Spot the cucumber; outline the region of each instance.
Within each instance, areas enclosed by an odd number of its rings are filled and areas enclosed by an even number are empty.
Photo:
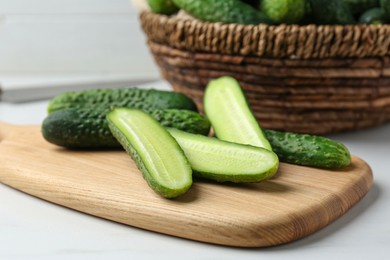
[[[242,90],[238,82],[234,78],[227,76],[209,81],[204,94],[204,111],[210,122],[217,138],[223,140],[231,142],[256,146],[271,150],[273,149],[265,136],[259,124],[253,114],[249,106]]]
[[[379,7],[375,7],[377,8],[373,8],[369,9],[362,14],[359,18],[359,23],[364,24],[381,25],[386,23],[386,19],[385,18],[383,9]]]
[[[379,0],[342,0],[345,2],[349,5],[351,10],[354,15],[359,15],[368,10],[369,9],[376,7],[379,7]]]
[[[259,8],[261,0],[242,0],[242,2],[251,6],[255,8]]]
[[[124,108],[116,108],[107,114],[107,118],[110,130],[135,162],[151,189],[163,197],[168,198],[174,198],[183,194],[189,189],[192,184],[192,169],[183,151],[173,137],[169,134],[167,130],[163,127],[149,115],[141,110]]]
[[[348,166],[351,162],[350,152],[343,144],[325,137],[305,134],[298,134],[286,132],[282,132],[265,129],[264,132],[267,138],[271,144],[275,153],[278,155],[280,161],[295,164],[323,168],[342,168]]]
[[[197,111],[197,108],[193,100],[181,93],[169,91],[165,91],[150,89],[126,88],[119,88],[115,89],[101,89],[89,90],[66,92],[58,95],[51,99],[48,105],[48,114],[58,110],[71,107],[93,107],[97,105],[101,106],[105,106],[109,108],[114,107],[125,107],[141,109],[145,111],[150,111],[156,109],[167,109],[171,108],[182,109]]]
[[[380,6],[383,10],[385,19],[387,20],[385,21],[390,21],[390,0],[380,0]]]
[[[170,15],[175,13],[180,9],[171,1],[173,0],[147,0],[147,2],[149,6],[153,12],[161,14]]]
[[[100,149],[117,148],[121,146],[110,132],[106,118],[106,114],[111,110],[103,106],[98,106],[93,108],[69,108],[56,111],[48,115],[43,121],[41,128],[42,136],[49,142],[61,146],[69,148],[86,149]],[[163,126],[176,128],[193,133],[207,135],[210,130],[210,123],[205,117],[196,112],[188,110],[167,109],[163,110],[153,110],[148,113]]]
[[[310,5],[311,15],[314,19],[316,24],[331,25],[340,25],[355,24],[356,22],[351,10],[350,6],[345,2],[341,0],[308,0]]]
[[[239,0],[201,0],[203,1],[195,0],[172,0],[178,7],[197,19],[205,21],[226,23],[249,24],[272,23],[272,20],[258,10],[247,4]]]
[[[271,151],[262,148],[246,145],[238,144],[220,140],[216,138],[193,134],[174,129],[167,129],[170,133],[177,141],[183,150],[190,163],[193,170],[194,176],[210,179],[219,182],[232,182],[236,183],[249,182],[259,182],[273,177],[277,171],[279,163],[277,155]]]
[[[298,22],[305,16],[306,8],[306,0],[262,0],[260,9],[270,18],[277,23],[282,23],[293,24]]]

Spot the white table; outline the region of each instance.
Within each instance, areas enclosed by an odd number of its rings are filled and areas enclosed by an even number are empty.
[[[352,153],[362,158],[370,164],[374,173],[374,185],[365,198],[343,216],[325,228],[308,237],[289,244],[269,248],[245,249],[217,246],[173,237],[119,224],[94,217],[41,200],[0,184],[0,259],[154,259],[226,259],[287,259],[292,260],[317,259],[389,259],[390,247],[390,174],[387,162],[390,158],[390,123],[373,129],[349,133],[345,133],[329,136],[345,143]],[[0,121],[18,124],[39,124],[45,116],[47,101],[13,104],[0,102]],[[160,89],[165,89],[169,86],[163,82],[150,85]]]

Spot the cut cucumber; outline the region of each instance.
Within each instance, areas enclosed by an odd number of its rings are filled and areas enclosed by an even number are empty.
[[[210,137],[188,133],[177,129],[168,129],[169,133],[174,137],[182,148],[191,165],[195,176],[211,179],[220,182],[232,182],[236,183],[249,182],[259,182],[271,178],[277,171],[279,163],[277,155],[271,151],[267,150],[263,148],[229,142]]]
[[[205,113],[209,120],[218,139],[236,143],[253,145],[254,146],[262,147],[269,150],[272,150],[271,146],[264,134],[259,124],[253,114],[249,106],[242,90],[236,79],[226,76],[210,81],[206,88],[204,96],[204,107]]]
[[[169,134],[167,130],[163,127],[149,115],[141,110],[124,108],[116,108],[107,115],[110,129],[113,134],[133,159],[142,173],[149,186],[157,193],[166,198],[174,198],[183,194],[189,189],[192,184],[192,169],[182,149],[173,137]]]

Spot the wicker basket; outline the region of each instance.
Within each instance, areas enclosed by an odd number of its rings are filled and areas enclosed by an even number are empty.
[[[369,26],[353,25],[349,26],[281,25],[277,26],[261,25],[246,25],[211,23],[177,17],[169,17],[144,11],[140,16],[142,28],[148,39],[148,45],[163,76],[172,86],[174,90],[182,92],[193,98],[202,112],[202,99],[205,86],[211,79],[226,75],[234,76],[241,83],[255,116],[263,127],[303,133],[324,134],[367,128],[382,124],[390,119],[390,26]]]

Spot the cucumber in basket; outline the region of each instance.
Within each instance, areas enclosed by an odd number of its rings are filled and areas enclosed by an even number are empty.
[[[46,117],[42,123],[41,130],[43,137],[49,142],[61,146],[69,148],[88,149],[103,149],[120,147],[120,145],[109,130],[108,123],[106,119],[106,115],[111,109],[104,106],[94,106],[96,107],[78,108],[76,107],[63,109],[53,112]],[[148,112],[153,118],[159,122],[162,126],[176,128],[193,133],[207,135],[210,130],[210,124],[207,118],[196,112],[188,110],[169,109],[161,110],[154,109]]]
[[[163,127],[149,115],[141,110],[122,108],[118,108],[111,111],[107,116],[110,129],[114,135],[133,159],[143,175],[149,186],[158,194],[167,198],[175,198],[185,193],[192,186],[192,169],[182,149],[173,137],[169,134],[167,130]]]
[[[345,1],[341,0],[308,0],[311,12],[311,16],[316,24],[331,25],[340,25],[355,24],[356,22],[351,10],[350,6]]]
[[[262,0],[260,7],[261,11],[275,22],[278,23],[284,23],[291,24],[299,22],[305,15],[306,11],[306,0]]]
[[[370,9],[375,7],[379,7],[379,0],[341,0],[347,3],[350,7],[351,10],[354,15],[358,15]]]
[[[383,9],[384,13],[384,14],[386,21],[390,21],[390,0],[380,0],[380,7]]]
[[[205,21],[226,23],[249,24],[272,23],[272,20],[270,19],[264,14],[258,10],[247,4],[239,0],[225,0],[221,1],[209,0],[172,0],[178,7],[197,19]]]
[[[125,88],[117,88],[115,89],[100,89],[66,92],[58,95],[51,99],[48,105],[48,112],[50,113],[62,109],[72,107],[93,107],[97,105],[101,106],[105,106],[109,108],[116,107],[127,107],[140,109],[147,111],[157,109],[168,109],[172,108],[179,109],[183,109],[197,111],[197,108],[193,100],[181,93],[176,92],[151,89]]]
[[[173,2],[172,0],[147,0],[148,5],[153,12],[162,14],[169,15],[176,13],[179,9]]]
[[[363,12],[359,18],[359,23],[363,24],[380,25],[385,24],[386,21],[384,11],[383,9],[379,7],[375,7],[375,8],[368,9],[367,11]]]

